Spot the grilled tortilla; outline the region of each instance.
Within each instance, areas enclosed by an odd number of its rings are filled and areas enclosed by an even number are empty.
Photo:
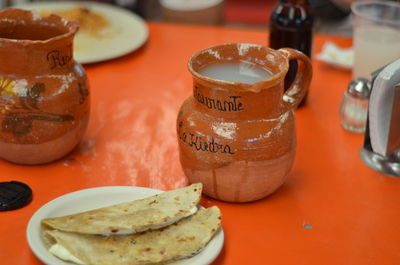
[[[105,265],[116,264],[121,265],[154,264],[177,260],[190,257],[196,254],[204,248],[217,232],[221,225],[221,214],[219,208],[214,206],[206,209],[202,209],[198,211],[193,215],[165,228],[131,235],[113,235],[107,237],[103,236],[64,232],[55,230],[46,230],[44,233],[49,240],[62,246],[83,264],[98,265]]]
[[[202,187],[202,183],[197,183],[186,187],[161,193],[157,195],[138,200],[133,201],[71,215],[60,217],[46,219],[42,220],[42,226],[51,229],[67,232],[102,235],[120,235],[131,234],[148,230],[161,228],[169,225],[196,212],[198,203],[201,197]]]

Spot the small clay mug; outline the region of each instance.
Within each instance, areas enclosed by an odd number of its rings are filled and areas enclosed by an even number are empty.
[[[293,164],[295,156],[296,144],[294,110],[307,92],[312,76],[312,68],[310,60],[302,53],[289,48],[274,50],[261,45],[241,43],[233,43],[216,46],[201,51],[191,56],[188,67],[193,77],[193,96],[189,97],[182,105],[177,118],[177,131],[181,165],[190,182],[203,182],[204,194],[217,199],[232,202],[246,202],[260,199],[272,193],[282,185]],[[251,84],[217,79],[202,75],[201,71],[210,65],[245,62],[259,68],[269,71],[272,76]],[[284,79],[289,67],[289,60],[297,60],[299,65],[293,85],[283,94]]]
[[[73,39],[79,27],[77,22],[68,21],[56,15],[41,17],[36,13],[30,11],[17,9],[0,10],[0,153],[0,157],[9,161],[22,164],[38,164],[50,162],[60,158],[72,150],[79,142],[88,124],[90,108],[88,82],[84,69],[73,58]]]

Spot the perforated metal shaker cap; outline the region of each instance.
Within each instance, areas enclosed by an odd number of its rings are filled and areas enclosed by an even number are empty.
[[[356,79],[351,81],[349,84],[347,91],[350,95],[356,98],[363,99],[368,99],[370,95],[371,89],[371,83],[368,79],[362,78],[358,78]]]

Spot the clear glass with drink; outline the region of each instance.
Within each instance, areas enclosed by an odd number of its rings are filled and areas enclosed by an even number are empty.
[[[353,79],[361,77],[370,79],[372,72],[378,69],[400,57],[400,3],[385,1],[368,1],[364,2],[356,2],[352,4],[352,9],[354,20],[353,45],[355,54],[353,72]]]

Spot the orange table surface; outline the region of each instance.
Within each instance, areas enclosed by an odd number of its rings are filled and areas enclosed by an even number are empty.
[[[222,211],[225,242],[222,252],[213,264],[287,264],[306,265],[353,264],[372,265],[400,264],[400,180],[376,172],[364,165],[358,154],[363,141],[363,135],[350,133],[341,128],[338,112],[341,98],[351,78],[351,72],[333,68],[313,59],[314,75],[306,107],[296,110],[297,134],[297,150],[295,164],[284,185],[272,195],[257,202],[240,204],[226,203],[203,197],[202,202],[204,206],[217,205]],[[267,44],[267,31],[222,28],[218,27],[149,23],[149,40],[142,48],[121,58],[85,66],[91,85],[91,118],[88,129],[80,145],[68,156],[51,164],[36,166],[22,166],[0,160],[0,181],[18,180],[28,184],[34,192],[33,201],[25,207],[14,211],[0,212],[0,264],[15,265],[43,264],[31,252],[26,239],[26,228],[31,215],[48,201],[70,192],[92,187],[121,185],[140,186],[168,190],[184,186],[188,183],[180,167],[175,126],[177,112],[181,104],[192,92],[192,80],[187,68],[187,61],[192,54],[209,46],[229,42],[247,42]],[[314,54],[319,53],[323,44],[329,40],[345,47],[351,46],[351,39],[316,35],[314,45]]]

